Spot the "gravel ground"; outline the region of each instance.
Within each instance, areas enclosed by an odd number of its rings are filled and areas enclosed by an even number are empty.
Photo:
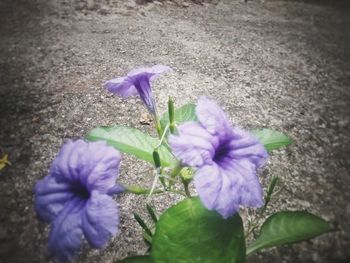
[[[270,207],[268,213],[282,209],[307,209],[339,225],[340,231],[301,244],[269,250],[248,258],[248,262],[309,262],[350,262],[350,225],[349,129],[350,67],[350,24],[349,5],[331,6],[327,4],[277,1],[215,1],[200,4],[178,1],[157,2],[142,4],[120,0],[100,1],[89,7],[85,1],[53,0],[6,0],[0,2],[0,147],[7,152],[12,163],[0,176],[0,262],[51,262],[46,253],[48,226],[37,221],[33,208],[33,187],[36,181],[46,175],[50,163],[66,139],[84,136],[92,128],[99,125],[123,124],[150,131],[150,126],[139,124],[145,112],[138,98],[123,101],[106,93],[102,87],[104,80],[121,75],[138,66],[160,63],[170,65],[175,71],[156,81],[154,90],[160,107],[164,111],[168,94],[174,96],[178,105],[194,100],[200,95],[206,95],[217,100],[225,109],[233,122],[245,127],[271,127],[284,132],[294,139],[294,146],[273,153],[261,180],[265,187],[272,175],[279,175],[283,179],[279,187],[283,189]],[[140,229],[132,218],[132,210],[144,214],[143,197],[124,195],[117,198],[121,208],[121,233],[104,251],[86,250],[76,262],[111,262],[129,255],[146,253],[147,248],[141,238]],[[121,181],[149,185],[152,179],[152,167],[125,155],[121,171]],[[162,211],[178,198],[170,195],[153,201],[158,211]]]

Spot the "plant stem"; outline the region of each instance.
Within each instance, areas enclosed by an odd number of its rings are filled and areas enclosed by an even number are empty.
[[[181,195],[187,197],[188,197],[187,194],[183,193],[183,192],[172,189],[169,189],[166,191],[170,192]]]
[[[139,224],[145,231],[150,237],[152,237],[152,233],[151,231],[141,217],[136,213],[134,213],[134,217],[135,219]]]
[[[171,134],[174,134],[175,132],[175,119],[174,106],[174,102],[170,96],[169,95],[168,104],[168,108],[169,122],[170,130]]]
[[[150,204],[146,204],[146,207],[148,212],[152,219],[154,223],[157,223],[158,222],[158,218],[153,208]]]
[[[277,183],[279,179],[277,176],[273,176],[270,183],[266,193],[265,202],[263,207],[260,211],[260,215],[261,215],[265,212],[270,201],[274,190]]]
[[[260,219],[265,212],[273,194],[273,192],[279,179],[277,176],[273,176],[266,192],[265,201],[264,205],[257,214],[257,216],[249,226],[246,236],[250,235],[256,228],[257,228],[259,219]]]
[[[175,178],[181,171],[183,167],[179,161],[171,172],[170,175],[172,178]]]
[[[180,162],[178,162],[171,172],[170,175],[171,178],[176,178],[174,177],[178,176],[181,171],[183,167]],[[174,182],[169,180],[169,190],[171,187],[174,183]]]
[[[159,118],[156,113],[154,116],[154,123],[158,136],[161,137],[162,135],[162,131],[160,123]]]
[[[151,189],[143,188],[138,186],[132,185],[127,186],[123,185],[123,186],[128,192],[133,193],[139,195],[148,195],[151,193]],[[180,191],[179,191],[172,189],[161,190],[159,189],[154,189],[153,192],[153,194],[159,194],[167,192],[170,192],[184,196],[188,196],[186,194]]]
[[[184,189],[187,197],[190,198],[191,198],[191,195],[189,189],[188,185],[189,187],[189,182],[184,179],[181,177],[181,180],[184,186]]]
[[[138,195],[147,195],[151,193],[151,189],[143,188],[138,186],[132,185],[128,185],[130,186],[123,186],[127,191]],[[162,193],[165,191],[158,189],[154,189],[153,192],[153,194],[157,194]]]

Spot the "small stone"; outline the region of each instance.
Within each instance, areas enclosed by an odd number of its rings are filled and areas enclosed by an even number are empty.
[[[108,14],[110,10],[109,7],[104,5],[105,6],[103,6],[99,9],[99,13],[103,15],[104,15]]]
[[[91,10],[94,9],[95,5],[95,4],[94,0],[87,0],[87,8]]]
[[[187,2],[183,2],[182,5],[182,6],[186,8],[190,6],[191,5]]]
[[[136,6],[136,2],[134,1],[128,1],[125,5],[126,7],[130,9],[134,9]]]

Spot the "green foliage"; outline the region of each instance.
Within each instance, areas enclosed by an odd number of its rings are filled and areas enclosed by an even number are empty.
[[[292,141],[289,137],[282,133],[281,132],[270,129],[256,129],[251,131],[251,132],[265,147],[268,151],[270,151],[274,149],[277,149],[281,147],[286,146],[292,143]]]
[[[191,104],[186,104],[174,110],[174,121],[176,125],[178,125],[184,122],[189,121],[197,121],[197,117],[195,111],[196,104]],[[169,116],[168,111],[163,114],[161,119],[160,122],[162,130],[166,129],[165,128],[169,123]]]
[[[154,263],[211,263],[215,262],[226,263],[245,263],[245,244],[242,221],[239,215],[237,214],[225,220],[216,212],[207,210],[202,204],[198,198],[191,198],[183,201],[168,209],[160,218],[156,226],[156,231],[152,241],[152,251],[151,255]]]
[[[144,237],[151,246],[151,256],[137,256],[124,259],[119,263],[211,263],[215,262],[226,263],[244,263],[246,255],[270,247],[293,243],[309,239],[328,232],[332,230],[329,223],[314,215],[303,211],[292,212],[288,211],[276,213],[268,218],[262,226],[258,238],[246,249],[245,240],[242,221],[238,213],[225,220],[217,212],[207,210],[202,204],[198,197],[184,200],[168,209],[159,219],[150,205],[145,206],[156,227],[154,235],[143,220],[135,213],[134,217],[144,230]],[[136,129],[122,126],[114,126],[112,127],[99,127],[94,129],[87,135],[87,139],[93,141],[102,140],[121,151],[135,156],[156,165],[157,168],[169,166],[176,167],[176,161],[168,148],[163,145],[159,146],[159,139],[154,138]],[[169,125],[169,113],[173,120],[171,124],[171,132],[174,133],[176,126],[188,121],[197,121],[194,104],[187,104],[174,110],[173,103],[170,97],[168,112],[164,113],[160,121],[160,130],[164,132],[165,128]],[[269,129],[258,129],[250,131],[265,147],[269,151],[291,144],[292,140],[281,132]],[[264,212],[279,178],[274,176],[267,191]],[[192,178],[192,170],[183,169],[181,176],[185,189]],[[127,190],[137,194],[149,194],[150,190],[128,185]]]
[[[104,140],[110,145],[114,147],[122,152],[127,153],[154,164],[153,153],[155,148],[158,144],[158,139],[154,138],[147,134],[146,134],[139,130],[133,128],[122,126],[114,126],[110,127],[98,127],[94,129],[89,132],[86,138],[91,141]],[[175,164],[175,160],[169,150],[163,146],[158,147],[158,152],[162,166],[171,166]]]
[[[148,204],[146,204],[146,207],[148,212],[154,223],[157,223],[158,222],[158,218],[152,206]]]
[[[262,249],[281,245],[294,243],[309,239],[328,232],[332,230],[332,229],[329,223],[319,217],[304,211],[287,211],[283,212],[278,212],[267,219],[261,228],[260,234],[255,242],[252,243],[247,249],[247,255]]]

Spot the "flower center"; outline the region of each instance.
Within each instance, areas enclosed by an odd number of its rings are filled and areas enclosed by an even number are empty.
[[[78,185],[73,188],[73,192],[75,196],[83,200],[85,200],[89,199],[90,195],[90,193],[87,188],[81,185]]]
[[[215,153],[213,160],[218,164],[222,164],[227,156],[231,149],[229,143],[229,141],[227,141],[220,143],[220,144],[216,150]]]

